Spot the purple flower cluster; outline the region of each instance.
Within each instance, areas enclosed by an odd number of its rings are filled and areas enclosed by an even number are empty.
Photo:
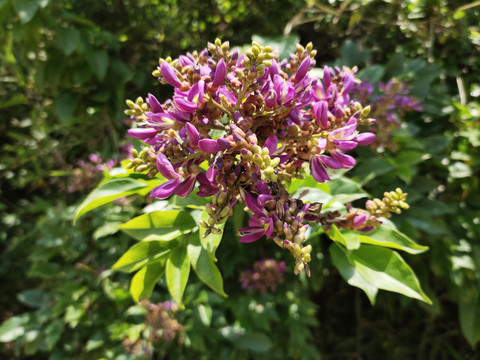
[[[271,292],[275,292],[279,284],[284,283],[284,275],[286,268],[285,261],[278,262],[272,259],[263,259],[265,260],[258,261],[254,263],[253,269],[249,269],[241,272],[240,277],[241,286],[244,289],[250,288],[263,294],[270,290]]]
[[[175,59],[160,59],[159,66],[153,73],[161,83],[170,85],[175,89],[172,98],[161,104],[154,95],[149,94],[146,100],[126,101],[129,108],[126,112],[138,126],[129,130],[130,136],[143,141],[147,146],[140,152],[132,151],[133,158],[128,167],[138,172],[146,172],[150,176],[160,173],[167,181],[152,191],[151,197],[164,199],[174,194],[185,198],[197,187],[199,196],[214,196],[206,210],[210,216],[207,222],[199,223],[206,229],[206,235],[220,231],[214,226],[226,221],[238,199],[253,213],[248,227],[240,229],[242,242],[253,242],[265,236],[290,251],[296,260],[295,273],[308,269],[311,246],[302,246],[308,226],[303,221],[325,222],[325,216],[320,213],[321,204],[304,204],[300,199],[293,199],[284,186],[285,182],[309,172],[318,183],[330,180],[330,171],[338,169],[351,169],[355,164],[355,159],[346,153],[360,146],[374,142],[375,134],[360,131],[359,125],[370,125],[375,120],[368,118],[370,109],[353,100],[350,95],[358,82],[355,78],[356,69],[323,67],[323,79],[310,76],[309,72],[315,65],[315,51],[309,43],[305,48],[298,44],[296,52],[282,62],[272,48],[253,42],[252,47],[243,55],[229,49],[229,43],[217,40],[200,53],[193,52]]]
[[[103,158],[96,154],[90,154],[87,161],[80,160],[78,163],[78,167],[73,170],[71,179],[71,183],[67,189],[70,193],[78,191],[84,191],[91,190],[98,182],[101,178],[101,174],[106,167],[109,171],[119,162],[115,159],[111,159],[104,162]]]
[[[363,82],[354,88],[354,92],[353,97],[362,102],[370,102],[372,109],[372,115],[376,118],[375,127],[376,140],[371,144],[374,149],[381,148],[388,148],[391,150],[396,150],[396,145],[392,138],[392,133],[401,126],[401,122],[400,118],[407,111],[422,111],[421,102],[417,99],[408,95],[408,89],[405,83],[397,79],[392,79],[386,84],[381,82],[377,85],[382,93],[371,100],[369,100],[374,89],[374,85],[367,82]]]

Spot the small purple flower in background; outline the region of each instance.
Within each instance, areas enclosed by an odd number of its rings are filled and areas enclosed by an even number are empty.
[[[259,291],[262,295],[268,291],[272,292],[276,292],[278,286],[284,282],[284,275],[286,268],[285,261],[278,262],[272,259],[264,259],[254,263],[253,269],[242,271],[240,278],[241,285],[244,290],[249,288],[255,291]]]
[[[89,161],[85,161],[81,160],[77,163],[78,167],[73,169],[71,179],[70,178],[71,183],[67,189],[69,193],[80,191],[90,191],[101,180],[101,176],[105,168],[110,171],[118,162],[118,159],[110,159],[105,162],[102,157],[97,154],[89,154]]]
[[[387,84],[380,82],[377,86],[382,93],[370,100],[371,95],[374,89],[374,85],[365,81],[353,89],[354,97],[360,101],[368,101],[371,105],[371,115],[376,119],[375,124],[372,128],[376,135],[376,140],[372,142],[372,149],[379,149],[386,148],[396,152],[397,146],[392,136],[393,132],[401,126],[401,117],[408,111],[422,111],[421,101],[408,95],[408,85],[397,79],[391,79]]]

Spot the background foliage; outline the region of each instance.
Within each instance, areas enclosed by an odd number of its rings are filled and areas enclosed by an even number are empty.
[[[480,337],[480,198],[479,56],[480,38],[478,2],[430,0],[404,1],[205,1],[146,1],[4,0],[0,2],[0,42],[3,55],[0,59],[0,142],[1,146],[0,271],[2,290],[0,297],[0,353],[7,358],[63,359],[181,357],[263,358],[267,350],[270,358],[341,359],[374,358],[476,359]],[[275,41],[289,47],[299,39],[304,44],[311,40],[318,51],[317,64],[359,65],[361,78],[375,85],[372,102],[380,91],[377,84],[395,77],[422,103],[423,111],[401,113],[401,126],[394,131],[390,146],[357,151],[363,160],[348,176],[374,197],[382,197],[381,191],[401,186],[409,194],[410,210],[394,220],[399,228],[431,251],[416,257],[404,256],[415,270],[434,305],[430,306],[393,294],[380,292],[373,307],[361,291],[346,284],[333,266],[325,235],[316,238],[311,279],[295,278],[289,270],[275,293],[241,289],[240,273],[266,257],[289,261],[269,244],[241,245],[236,238],[224,239],[217,253],[229,298],[225,300],[196,281],[194,273],[184,295],[185,311],[156,303],[172,300],[162,279],[152,295],[152,304],[135,304],[128,291],[130,276],[108,270],[135,241],[118,227],[139,213],[149,198],[139,195],[103,208],[72,225],[75,208],[103,176],[97,166],[105,161],[88,157],[94,152],[106,159],[121,159],[121,146],[125,144],[124,99],[149,92],[165,98],[169,90],[149,75],[159,58],[202,47],[217,36],[239,46],[249,42],[254,34],[262,37],[264,43]],[[245,221],[233,218],[226,226]]]

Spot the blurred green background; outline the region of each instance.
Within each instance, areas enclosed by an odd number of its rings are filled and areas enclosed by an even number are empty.
[[[0,149],[0,323],[0,357],[7,359],[211,359],[478,359],[480,334],[480,55],[480,2],[456,0],[247,1],[231,0],[204,1],[54,0],[0,0]],[[164,101],[171,95],[171,87],[161,86],[151,74],[160,57],[175,56],[201,48],[218,37],[240,47],[255,38],[265,45],[272,43],[291,49],[299,41],[304,45],[311,41],[318,51],[317,64],[359,66],[361,79],[374,85],[373,101],[380,92],[378,84],[395,78],[410,95],[421,101],[422,111],[398,112],[398,124],[382,147],[358,150],[359,164],[348,175],[375,197],[398,186],[409,193],[410,210],[394,219],[399,228],[431,251],[408,259],[434,304],[429,306],[396,294],[380,293],[374,307],[360,290],[349,286],[331,265],[326,238],[319,237],[312,263],[313,278],[294,277],[289,270],[275,293],[241,289],[240,273],[265,257],[287,260],[267,243],[254,248],[239,244],[236,238],[224,239],[217,255],[229,298],[225,300],[194,281],[186,288],[185,311],[156,304],[170,299],[161,281],[149,304],[135,304],[128,293],[129,277],[107,270],[134,241],[117,230],[119,225],[138,213],[149,197],[129,199],[87,216],[74,227],[72,220],[75,207],[102,178],[102,163],[112,165],[125,157],[128,142],[124,100],[151,92]]]

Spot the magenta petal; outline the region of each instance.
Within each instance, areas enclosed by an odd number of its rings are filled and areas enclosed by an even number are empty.
[[[218,152],[222,150],[220,146],[218,145],[216,140],[210,139],[202,139],[198,141],[198,146],[200,150],[206,153],[214,153]]]
[[[302,126],[302,124],[299,112],[296,107],[289,113],[289,117],[296,125],[301,126]]]
[[[315,180],[320,183],[324,182],[327,180],[331,180],[328,175],[319,157],[320,156],[313,156],[310,160],[310,170]]]
[[[167,182],[159,186],[152,191],[151,196],[151,197],[156,198],[164,199],[170,196],[175,192],[181,181],[180,179],[175,179]]]
[[[367,218],[365,214],[359,214],[355,216],[353,220],[353,225],[356,227],[358,227],[364,224]]]
[[[331,83],[330,69],[329,67],[325,65],[324,67],[323,74],[323,82],[322,80],[325,89],[328,89]]]
[[[214,167],[213,166],[209,168],[206,173],[206,178],[209,182],[210,184],[214,184],[216,176],[218,176],[219,173],[218,170]]]
[[[195,110],[198,108],[198,104],[188,100],[180,96],[173,96],[174,101],[177,108],[182,111],[185,112],[190,112]]]
[[[144,140],[148,138],[154,137],[157,133],[157,130],[152,128],[136,128],[134,129],[129,129],[128,132],[130,136],[136,139]]]
[[[244,192],[245,196],[243,198],[245,204],[248,208],[250,210],[255,214],[263,216],[264,214],[264,209],[258,204],[257,199],[255,196],[248,192]]]
[[[331,156],[335,158],[335,159],[339,161],[343,164],[343,168],[348,169],[354,166],[355,166],[356,162],[354,158],[351,156],[344,154],[340,152],[331,152]]]
[[[163,107],[161,105],[154,95],[153,95],[149,93],[148,95],[147,102],[149,106],[155,114],[156,113],[163,113],[164,111]]]
[[[343,165],[342,164],[341,162],[331,157],[324,156],[320,156],[320,158],[323,164],[332,169],[341,169]]]
[[[177,195],[182,198],[187,196],[193,191],[196,181],[196,176],[190,176],[180,184],[177,189],[175,193]]]
[[[224,59],[222,58],[217,64],[215,71],[214,79],[212,83],[212,87],[216,88],[220,86],[224,80],[225,79],[226,71],[226,65]]]
[[[182,86],[182,84],[177,77],[177,70],[171,66],[168,62],[164,61],[163,61],[160,67],[161,73],[166,82],[176,88],[178,88]]]
[[[225,150],[229,149],[233,147],[232,143],[228,140],[223,138],[220,138],[216,140],[218,145],[221,149],[221,150]]]
[[[376,135],[373,133],[365,132],[367,133],[362,133],[356,136],[356,137],[354,140],[358,142],[358,144],[362,146],[371,144],[375,139]]]
[[[302,61],[302,62],[298,68],[298,69],[295,76],[295,81],[297,81],[297,82],[303,79],[307,73],[309,69],[311,62],[311,60],[309,56]]]
[[[264,146],[268,148],[269,150],[270,155],[273,155],[276,150],[277,150],[278,144],[278,139],[276,135],[274,134],[270,135],[265,142]]]
[[[265,231],[261,228],[256,231],[252,232],[251,232],[242,236],[240,239],[240,242],[246,243],[250,243],[259,240],[265,233]],[[249,228],[245,228],[243,229],[239,229],[239,231],[248,231]]]
[[[313,111],[315,119],[318,125],[323,126],[321,127],[326,128],[328,125],[328,105],[327,101],[321,101],[313,105]]]
[[[338,150],[343,151],[348,151],[354,149],[357,145],[358,143],[355,141],[348,141],[334,140],[333,142],[336,146]]]
[[[199,133],[196,127],[194,126],[190,123],[186,123],[186,126],[185,124],[187,134],[190,140],[190,142],[193,146],[197,146],[199,141]]]
[[[169,180],[172,180],[180,177],[180,175],[174,170],[173,166],[168,159],[163,153],[159,152],[157,155],[156,161],[157,165],[157,169],[163,176]]]
[[[273,221],[272,217],[267,219],[264,220],[266,220],[266,224],[268,224],[268,226],[266,230],[266,234],[267,238],[270,238],[272,236],[274,228]]]

